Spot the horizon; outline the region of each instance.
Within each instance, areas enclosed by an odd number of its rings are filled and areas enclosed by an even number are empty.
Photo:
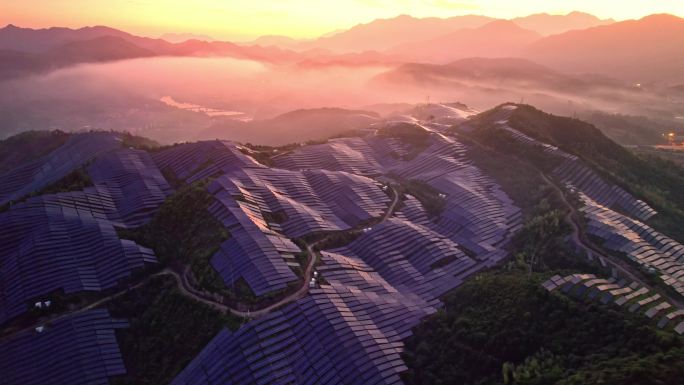
[[[391,3],[381,0],[338,1],[321,6],[308,4],[299,0],[284,2],[267,1],[248,9],[236,4],[220,4],[210,0],[203,0],[203,4],[189,6],[179,1],[166,2],[162,7],[154,1],[93,1],[82,7],[69,0],[52,1],[47,4],[42,0],[29,0],[20,4],[8,4],[0,19],[0,25],[12,25],[24,28],[40,29],[58,27],[77,29],[92,26],[105,26],[126,31],[135,35],[158,38],[166,34],[176,34],[205,35],[213,39],[244,42],[263,36],[282,36],[298,39],[313,39],[381,19],[391,19],[401,16],[420,18],[434,17],[444,19],[452,17],[469,15],[484,16],[501,19],[511,19],[539,14],[564,15],[575,12],[589,14],[601,19],[613,19],[617,21],[640,19],[646,16],[665,13],[684,18],[684,3],[670,0],[655,3],[639,1],[620,2],[620,7],[615,7],[614,1],[596,3],[586,0],[572,3],[572,7],[565,6],[563,1],[558,0],[541,3],[531,0],[511,6],[500,0],[472,1],[404,1]],[[114,17],[105,11],[116,4],[119,11]]]

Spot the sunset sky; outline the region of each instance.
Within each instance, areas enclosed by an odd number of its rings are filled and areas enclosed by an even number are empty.
[[[13,24],[24,27],[39,28],[53,26],[80,27],[91,25],[106,25],[137,34],[155,37],[168,32],[206,34],[216,39],[233,40],[247,40],[261,35],[274,34],[303,38],[311,38],[336,30],[346,28],[378,18],[389,18],[403,13],[418,17],[446,17],[467,14],[479,14],[503,18],[510,18],[543,12],[555,14],[564,14],[574,10],[589,12],[602,18],[627,19],[638,18],[655,13],[669,13],[684,17],[684,0],[527,0],[271,0],[195,0],[191,1],[183,0],[0,0],[0,25]]]

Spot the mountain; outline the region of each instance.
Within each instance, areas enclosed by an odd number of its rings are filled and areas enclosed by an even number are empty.
[[[51,49],[43,53],[32,53],[10,50],[0,50],[0,79],[5,79],[13,77],[48,71],[80,63],[101,62],[155,56],[155,52],[142,48],[119,37],[111,36],[102,36],[91,40],[71,42]]]
[[[113,36],[103,36],[91,40],[71,42],[59,47],[49,50],[43,57],[57,65],[66,65],[74,63],[87,62],[98,62],[127,59],[154,56],[155,52],[140,47],[122,38]]]
[[[322,48],[338,52],[357,52],[373,50],[380,51],[399,44],[422,41],[435,38],[460,29],[479,27],[495,19],[489,17],[474,15],[459,16],[445,19],[437,18],[416,18],[406,15],[402,15],[389,19],[378,19],[366,24],[360,24],[348,30],[301,45],[301,48]]]
[[[172,54],[176,46],[168,41],[138,36],[116,29],[104,26],[85,27],[76,29],[57,27],[42,29],[21,28],[10,24],[4,28],[0,29],[0,49],[13,50],[34,53],[43,53],[74,42],[87,41],[103,37],[117,37],[137,46],[159,54]]]
[[[542,37],[537,33],[520,27],[511,21],[497,20],[480,27],[461,29],[446,35],[433,39],[401,44],[389,49],[387,53],[396,55],[410,61],[436,63],[444,64],[461,58],[472,57],[506,57],[516,55],[520,50]]]
[[[589,81],[579,78],[563,74],[552,69],[525,59],[509,58],[466,58],[443,65],[410,63],[403,65],[379,75],[378,79],[396,82],[413,82],[427,84],[451,83],[456,82],[488,84],[493,86],[508,87],[516,86],[552,90],[558,92],[587,92],[599,86],[610,87],[614,89],[623,88],[627,90],[620,82],[607,78],[594,77]]]
[[[671,15],[662,14],[648,16],[638,20],[632,20],[615,23],[610,25],[569,32],[544,38],[526,48],[523,55],[527,58],[563,71],[578,73],[599,73],[622,78],[636,83],[659,82],[667,82],[671,84],[681,83],[684,78],[684,19]]]
[[[362,129],[379,120],[379,115],[373,112],[357,110],[349,110],[338,108],[320,108],[316,109],[297,110],[283,114],[270,119],[245,122],[235,120],[219,122],[198,135],[198,139],[228,139],[240,142],[248,142],[267,145],[280,145],[311,140],[320,140],[352,130]]]
[[[615,22],[613,19],[601,19],[590,14],[579,12],[572,12],[565,15],[552,15],[544,13],[536,14],[512,19],[512,21],[523,28],[535,31],[542,35],[550,35],[562,33],[572,30],[584,29],[597,26],[611,24]]]
[[[41,53],[75,41],[89,40],[105,36],[122,36],[129,35],[124,32],[112,28],[101,26],[87,27],[76,29],[57,27],[42,29],[21,28],[10,24],[5,27],[0,29],[0,49],[9,50],[13,50],[32,53]]]

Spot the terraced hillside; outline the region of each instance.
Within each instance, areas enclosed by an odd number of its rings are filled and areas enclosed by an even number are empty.
[[[505,148],[518,153],[526,153],[528,158],[536,160],[539,170],[556,180],[558,185],[576,196],[576,208],[588,235],[603,247],[629,263],[632,262],[655,277],[655,281],[680,295],[684,294],[684,246],[675,239],[681,239],[681,206],[681,171],[673,164],[664,164],[662,168],[646,159],[640,158],[612,142],[591,125],[577,120],[548,115],[529,106],[521,106],[509,104],[484,113],[464,130],[473,137],[496,148]]]
[[[415,369],[404,345],[424,323],[444,313],[444,297],[486,270],[517,262],[532,266],[537,254],[552,251],[577,260],[566,263],[565,267],[592,266],[586,257],[603,261],[604,255],[579,252],[589,241],[565,237],[556,243],[546,243],[546,226],[552,226],[554,236],[569,229],[559,223],[574,210],[586,217],[578,231],[591,235],[603,252],[629,252],[633,259],[661,272],[661,283],[681,293],[680,247],[675,240],[656,234],[644,223],[659,215],[649,205],[609,179],[583,157],[566,151],[509,125],[516,108],[505,107],[468,121],[469,135],[449,132],[449,124],[464,122],[464,113],[434,118],[439,111],[454,111],[452,106],[416,109],[431,112],[429,120],[418,114],[376,124],[351,136],[308,145],[273,148],[215,140],[161,147],[136,146],[127,135],[114,133],[70,134],[59,147],[42,152],[1,174],[0,201],[6,204],[0,214],[0,347],[12,354],[0,354],[0,368],[22,383],[37,383],[32,367],[50,367],[52,374],[69,382],[75,375],[100,383],[246,384],[255,383],[330,384],[392,384],[410,381]],[[549,160],[537,178],[541,208],[530,208],[500,175],[473,158],[482,128],[504,131],[513,143],[539,148],[539,156]],[[101,339],[103,357],[55,360],[39,351],[52,342],[77,356],[91,349],[95,336]],[[542,220],[529,225],[534,210],[543,211]],[[577,207],[559,207],[569,196]],[[148,366],[139,363],[147,357],[156,361]],[[491,164],[505,166],[494,156]]]

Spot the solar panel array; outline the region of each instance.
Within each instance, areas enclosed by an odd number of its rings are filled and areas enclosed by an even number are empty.
[[[88,167],[87,171],[92,180],[96,190],[102,195],[110,198],[116,209],[110,215],[109,219],[114,221],[121,227],[137,227],[149,221],[157,209],[173,191],[147,152],[139,150],[121,149],[98,157],[93,164]]]
[[[297,280],[296,276],[286,260],[287,256],[296,264],[293,255],[301,250],[286,238],[264,227],[264,221],[259,211],[245,203],[237,201],[224,191],[217,191],[216,202],[211,205],[209,210],[226,228],[230,233],[230,238],[222,243],[219,250],[211,257],[211,264],[223,279],[227,286],[231,286],[240,279],[244,279],[256,296],[260,296],[264,294],[286,288],[288,283]],[[258,223],[262,224],[261,228]]]
[[[298,265],[292,255],[302,251],[288,239],[323,231],[336,231],[348,229],[365,220],[383,215],[390,199],[373,181],[367,178],[346,173],[317,170],[299,172],[275,169],[249,168],[229,172],[216,179],[207,189],[216,196],[216,201],[209,210],[231,232],[231,237],[222,244],[221,248],[212,258],[212,264],[228,286],[243,278],[255,294],[260,295],[283,289],[291,282],[297,279],[290,267]],[[267,221],[261,213],[283,216],[281,221]]]
[[[438,296],[460,284],[464,278],[505,255],[502,247],[521,223],[519,211],[497,185],[466,160],[464,147],[455,140],[432,134],[428,150],[408,162],[401,159],[408,149],[391,140],[374,137],[337,139],[327,144],[304,147],[276,158],[276,164],[294,171],[250,169],[242,173],[230,173],[217,179],[219,200],[229,195],[261,212],[286,213],[285,219],[276,224],[254,220],[262,228],[279,228],[288,236],[300,233],[301,223],[309,223],[303,233],[350,225],[349,221],[332,210],[317,209],[321,189],[335,184],[333,177],[349,183],[348,171],[368,175],[379,175],[391,172],[408,179],[420,179],[443,193],[447,204],[440,220],[431,219],[417,199],[409,196],[393,217],[371,227],[346,246],[322,251],[318,270],[327,283],[310,291],[308,296],[264,317],[246,324],[236,332],[221,331],[175,380],[172,384],[246,384],[250,383],[345,384],[401,384],[400,373],[406,369],[400,355],[403,348],[402,340],[410,335],[412,327],[441,306]],[[333,192],[322,202],[324,207],[340,206],[357,213],[367,192],[349,200],[350,189],[328,187]],[[464,246],[455,240],[462,240],[473,253],[466,254]],[[320,166],[330,171],[310,170]],[[321,179],[320,188],[311,182]],[[287,224],[293,219],[298,227]],[[382,191],[376,185],[371,192]],[[329,211],[341,220],[340,224]],[[316,219],[329,217],[325,222]]]
[[[45,156],[16,168],[0,175],[0,205],[16,200],[38,191],[61,179],[77,168],[81,167],[96,156],[121,147],[121,139],[116,133],[94,132],[81,134],[71,134],[66,143]]]
[[[642,200],[637,199],[620,187],[609,183],[605,181],[579,159],[574,159],[563,162],[554,172],[554,176],[558,177],[563,182],[568,183],[577,188],[594,200],[605,206],[621,210],[629,215],[644,221],[657,214],[657,212]]]
[[[395,165],[390,171],[406,179],[413,179],[423,181],[441,193],[445,202],[444,210],[439,216],[435,224],[430,227],[478,256],[479,260],[485,260],[491,266],[508,254],[501,248],[520,227],[522,222],[520,210],[514,205],[512,201],[491,178],[485,175],[467,159],[465,146],[456,140],[439,135],[434,135],[430,147],[411,161]]]
[[[464,278],[504,256],[503,246],[520,224],[520,213],[499,187],[467,160],[464,146],[457,141],[432,132],[426,149],[412,160],[404,160],[413,148],[396,140],[374,136],[340,139],[321,145],[303,147],[275,159],[277,164],[288,169],[269,169],[242,153],[239,146],[221,140],[178,145],[153,153],[116,148],[99,153],[87,170],[95,186],[79,191],[32,198],[0,215],[0,272],[3,283],[1,308],[5,319],[25,311],[26,304],[56,290],[70,292],[107,290],[143,264],[157,262],[151,251],[117,237],[113,225],[134,227],[146,222],[171,191],[160,170],[168,171],[188,182],[216,176],[206,189],[216,197],[208,210],[231,233],[210,262],[229,286],[243,278],[257,296],[282,289],[297,279],[293,269],[299,249],[290,239],[315,233],[346,230],[384,214],[392,199],[371,176],[391,174],[424,182],[441,193],[446,206],[439,218],[430,218],[418,200],[407,196],[399,213],[368,229],[347,246],[321,252],[319,271],[327,283],[309,291],[309,295],[248,324],[233,333],[222,330],[173,383],[346,383],[400,384],[400,373],[406,370],[401,355],[404,340],[421,319],[441,306],[438,296],[460,284]]]
[[[684,245],[656,231],[644,223],[626,216],[601,205],[585,195],[581,195],[581,199],[584,205],[581,209],[588,221],[587,231],[603,241],[603,246],[609,249],[624,253],[635,262],[648,268],[652,268],[659,272],[660,277],[665,283],[684,296]]]
[[[363,138],[340,138],[331,140],[323,144],[306,146],[291,152],[274,157],[273,160],[278,167],[295,170],[312,169],[322,169],[334,171],[344,171],[359,175],[380,175],[384,169],[383,163],[392,159],[389,155],[392,151],[397,154],[404,152],[404,146],[396,140],[386,140]]]
[[[632,216],[641,220],[646,220],[658,213],[644,202],[636,198],[620,187],[606,181],[597,174],[580,159],[574,155],[566,153],[555,146],[541,142],[519,131],[511,128],[504,119],[500,123],[499,127],[507,131],[512,137],[520,142],[530,145],[540,146],[544,152],[558,158],[561,163],[553,172],[554,176],[558,178],[564,183],[569,184],[577,188],[592,199],[607,207],[621,210]]]
[[[459,277],[465,275],[476,265],[476,261],[465,255],[456,243],[425,226],[398,219],[392,218],[374,227],[346,246],[329,252],[346,257],[345,263],[366,264],[379,274],[392,286],[398,290],[417,294],[429,301],[457,286],[461,281]]]
[[[401,157],[411,149],[395,140],[371,136],[363,138],[341,138],[326,144],[305,147],[277,157],[275,161],[278,166],[296,169],[319,166],[327,169],[353,171],[362,168],[366,174],[394,174],[406,180],[421,180],[445,195],[446,207],[436,224],[429,224],[431,228],[494,264],[507,254],[501,247],[521,225],[520,211],[493,180],[484,174],[467,159],[465,146],[456,140],[436,133],[431,133],[427,148],[410,161],[403,161]],[[307,162],[312,162],[314,166],[307,166]],[[363,158],[369,159],[364,163]]]
[[[542,285],[548,292],[559,291],[576,297],[599,301],[604,304],[611,303],[629,310],[633,313],[639,313],[651,319],[657,320],[656,324],[660,328],[670,327],[679,334],[684,334],[684,310],[679,309],[662,298],[660,294],[653,292],[645,286],[641,286],[638,282],[632,282],[622,279],[618,280],[612,277],[608,279],[600,278],[592,274],[573,274],[564,277],[557,275],[553,276]]]
[[[153,158],[160,170],[171,170],[176,177],[189,183],[209,177],[218,175],[233,170],[252,167],[261,168],[265,167],[257,162],[252,158],[240,152],[237,146],[231,142],[227,141],[215,140],[211,141],[203,141],[192,143],[179,144],[154,153]]]
[[[115,329],[127,327],[127,322],[112,319],[106,310],[89,310],[89,311],[65,318],[45,326],[41,333],[31,328],[0,341],[0,381],[4,384],[40,385],[47,384],[109,384],[108,378],[126,373],[115,335]]]
[[[400,375],[406,368],[400,355],[403,347],[401,340],[410,334],[410,328],[422,318],[435,312],[435,308],[418,298],[390,292],[379,294],[347,287],[335,283],[310,291],[310,295],[262,318],[249,323],[233,333],[223,329],[171,384],[252,384],[257,383],[284,384],[401,384]]]
[[[391,199],[380,189],[378,183],[368,178],[343,172],[334,172],[323,170],[292,171],[277,169],[246,169],[227,174],[217,179],[211,191],[216,191],[219,187],[227,191],[233,196],[238,196],[257,205],[262,212],[275,214],[281,212],[285,214],[285,219],[279,223],[269,223],[291,238],[322,231],[335,231],[348,229],[363,221],[383,215]]]
[[[152,251],[127,240],[120,240],[113,226],[109,221],[93,216],[90,211],[48,203],[54,196],[32,198],[0,214],[0,306],[0,323],[26,311],[28,301],[42,297],[56,290],[63,290],[66,294],[84,291],[99,291],[114,287],[120,279],[128,277],[132,271],[149,263],[157,263]]]

